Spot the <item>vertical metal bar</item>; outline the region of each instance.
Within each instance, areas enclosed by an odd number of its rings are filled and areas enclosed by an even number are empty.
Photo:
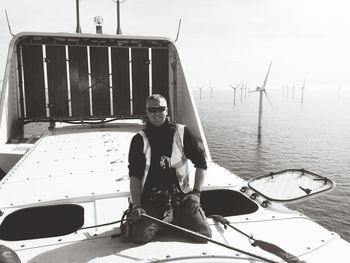
[[[172,64],[173,72],[173,83],[172,81],[173,89],[173,121],[176,122],[177,120],[177,65],[177,56],[175,50],[173,53],[173,60]]]
[[[48,84],[47,69],[46,52],[46,45],[42,45],[43,59],[43,71],[44,75],[45,99],[46,117],[49,117],[50,115],[50,104],[48,90]]]
[[[71,95],[70,78],[69,58],[69,50],[67,44],[65,47],[66,62],[66,66],[67,82],[67,89],[68,107],[69,115],[71,118],[72,114],[72,108]]]
[[[133,115],[133,90],[132,73],[132,59],[131,48],[129,48],[129,75],[130,81],[129,79],[130,83],[130,114]]]
[[[88,86],[89,96],[90,112],[90,116],[93,116],[93,111],[92,96],[92,92],[91,87],[92,83],[91,76],[91,66],[90,61],[91,63],[90,56],[90,46],[88,46],[87,49],[88,68]]]
[[[153,89],[152,84],[153,83],[152,76],[152,50],[153,49],[149,48],[149,66],[148,64],[149,68],[149,96],[153,93]]]
[[[25,98],[24,83],[23,78],[24,80],[23,66],[22,47],[23,46],[18,46],[17,51],[18,69],[17,67],[18,81],[19,79],[18,85],[20,96],[20,106],[21,118],[24,119],[26,115],[26,105]]]
[[[112,71],[112,64],[111,51],[111,47],[108,47],[108,65],[109,71],[108,69],[109,75],[109,83],[110,89],[109,87],[110,93],[110,114],[112,115],[114,114],[113,101],[113,90]]]

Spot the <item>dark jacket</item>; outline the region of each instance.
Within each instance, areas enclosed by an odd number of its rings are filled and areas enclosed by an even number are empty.
[[[148,197],[153,194],[153,189],[162,190],[171,190],[174,184],[179,188],[174,168],[164,167],[164,162],[162,162],[162,167],[160,161],[171,157],[173,140],[176,125],[166,120],[161,127],[157,127],[148,122],[145,127],[144,131],[149,141],[151,148],[151,163],[147,178],[143,189],[142,198]],[[145,165],[146,161],[143,152],[143,140],[141,134],[136,134],[131,141],[129,153],[129,177],[134,176],[141,179],[144,175]],[[204,151],[199,146],[196,140],[185,126],[184,135],[184,152],[187,158],[190,159],[196,168],[200,168],[207,169],[207,166]]]

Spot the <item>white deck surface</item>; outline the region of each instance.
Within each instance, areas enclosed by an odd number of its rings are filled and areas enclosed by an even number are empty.
[[[0,207],[17,207],[33,203],[45,203],[54,200],[68,199],[73,200],[77,198],[94,199],[98,196],[127,196],[129,187],[128,172],[128,152],[132,137],[143,128],[142,122],[134,123],[121,122],[121,123],[109,125],[99,128],[87,126],[69,126],[50,130],[34,145],[8,174],[1,183],[0,202]],[[210,164],[210,173],[207,177],[206,186],[220,186],[241,185],[243,181],[217,165]],[[220,180],[215,175],[219,170],[221,175]]]
[[[128,205],[129,186],[127,160],[129,147],[132,136],[142,128],[142,123],[125,124],[120,123],[98,128],[87,126],[77,126],[58,128],[47,132],[9,173],[1,183],[0,200],[0,207],[4,214],[0,219],[0,223],[6,215],[19,208],[34,205],[76,203],[84,207],[85,215],[85,227],[119,220]],[[172,233],[163,233],[153,242],[143,245],[139,245],[124,241],[120,238],[111,238],[112,234],[119,233],[119,224],[83,230],[61,237],[1,243],[17,251],[23,262],[39,263],[84,262],[146,262],[179,258],[191,260],[200,258],[208,262],[225,262],[243,257],[240,254],[214,244],[196,244]],[[290,253],[300,256],[308,262],[334,262],[334,246],[349,252],[349,244],[340,239],[338,235],[328,231],[307,218],[280,205],[274,204],[265,209],[259,207],[257,213],[227,218],[237,227],[257,239],[273,242]],[[209,219],[213,233],[213,239],[256,254],[266,256],[277,261],[279,259],[257,248],[252,247],[247,238],[231,229],[225,229]],[[238,190],[245,182],[220,166],[210,162],[204,189],[227,188]],[[341,258],[345,259],[349,258],[346,254],[342,255],[336,254]]]

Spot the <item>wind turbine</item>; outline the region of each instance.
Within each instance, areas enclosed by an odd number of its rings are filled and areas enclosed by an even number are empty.
[[[295,83],[293,83],[292,94],[292,98],[294,101],[294,95],[295,87]]]
[[[202,98],[202,89],[204,88],[204,84],[202,87],[198,87],[198,88],[200,91],[200,101]]]
[[[341,88],[341,84],[339,84],[338,91],[338,100],[340,98]]]
[[[211,99],[213,96],[213,91],[214,87],[210,86],[211,92]]]
[[[270,104],[272,105],[270,100],[267,94],[265,89],[267,81],[272,63],[272,61],[271,61],[262,87],[257,87],[255,91],[251,91],[254,92],[260,92],[259,107],[259,111],[258,128],[258,140],[262,139],[261,138],[261,131],[262,125],[261,125],[263,109],[263,97],[264,93]]]
[[[236,90],[241,84],[240,82],[239,84],[235,86],[229,85],[228,86],[232,88],[234,91],[234,105],[235,107],[236,95]]]
[[[304,78],[303,86],[301,88],[302,92],[301,99],[301,104],[303,104],[304,93],[305,85],[305,80]]]
[[[244,83],[245,82],[243,82],[240,88],[241,94],[240,101],[242,102],[243,91]]]

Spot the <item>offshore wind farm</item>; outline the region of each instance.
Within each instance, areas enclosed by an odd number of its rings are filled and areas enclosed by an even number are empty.
[[[340,97],[338,93],[338,87],[311,91],[306,89],[295,88],[295,97],[283,95],[280,88],[266,86],[273,106],[271,108],[268,102],[265,103],[262,117],[261,140],[257,138],[258,130],[259,96],[249,96],[241,102],[237,101],[234,106],[234,97],[229,87],[217,88],[211,98],[208,89],[202,89],[202,97],[200,101],[198,92],[194,91],[198,109],[212,154],[212,158],[226,168],[247,180],[261,174],[266,174],[280,169],[295,168],[303,168],[313,170],[336,181],[337,186],[334,191],[320,198],[293,205],[291,206],[311,217],[330,230],[340,232],[343,238],[350,241],[350,235],[348,230],[350,226],[350,199],[347,193],[350,186],[350,106],[348,102],[350,98],[350,91],[343,88]]]

